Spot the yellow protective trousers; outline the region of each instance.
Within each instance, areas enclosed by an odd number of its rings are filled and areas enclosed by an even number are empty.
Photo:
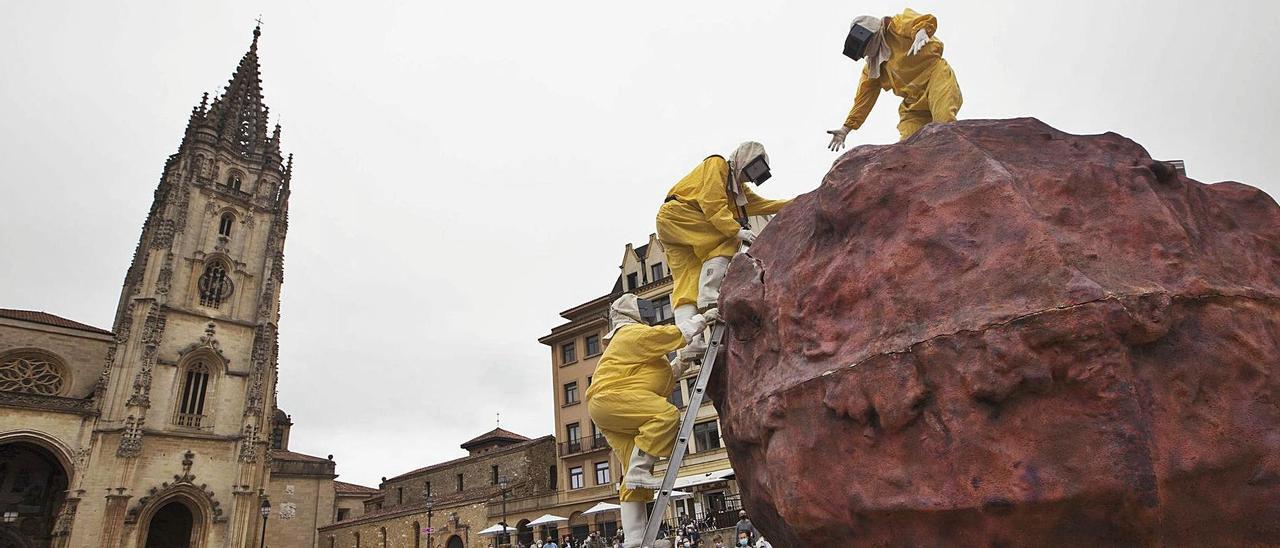
[[[645,453],[659,457],[667,457],[671,454],[678,431],[679,421],[679,411],[665,397],[649,391],[612,391],[597,394],[588,401],[588,411],[591,417],[621,462],[623,470],[616,479],[621,480],[621,476],[630,466],[630,456],[637,445]],[[623,502],[647,502],[653,499],[653,491],[648,489],[631,489],[621,486],[619,500]]]
[[[897,127],[900,133],[901,140],[905,140],[925,125],[931,122],[947,123],[955,121],[963,100],[955,75],[948,63],[942,59],[938,59],[930,74],[924,94],[912,103],[905,99],[899,108],[900,121]]]
[[[737,252],[739,241],[736,236],[727,236],[713,225],[697,207],[674,199],[663,204],[658,213],[656,221],[657,235],[663,246],[673,277],[674,287],[671,299],[673,308],[688,304],[696,304],[698,299],[700,270],[704,262],[715,257],[733,257]]]

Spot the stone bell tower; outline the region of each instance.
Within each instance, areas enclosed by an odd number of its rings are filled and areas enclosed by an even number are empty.
[[[221,95],[209,103],[207,94],[192,112],[178,151],[167,159],[123,287],[113,328],[116,338],[95,392],[100,415],[79,489],[81,493],[71,546],[256,546],[261,522],[258,505],[269,475],[269,437],[275,391],[279,306],[292,162],[280,153],[280,125],[268,132],[268,110],[262,99],[258,52],[259,27],[254,29],[252,42]]]

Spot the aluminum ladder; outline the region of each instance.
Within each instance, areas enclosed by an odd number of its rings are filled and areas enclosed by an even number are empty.
[[[685,411],[678,434],[677,441],[667,465],[664,478],[647,525],[646,531],[641,546],[645,548],[652,548],[656,542],[662,523],[662,518],[668,506],[677,476],[685,456],[698,411],[702,403],[711,372],[720,354],[721,344],[727,327],[722,320],[717,320],[712,327],[711,337],[695,384],[690,394],[688,405]]]

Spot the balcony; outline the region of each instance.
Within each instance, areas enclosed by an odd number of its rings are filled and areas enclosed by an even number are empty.
[[[580,439],[572,440],[560,443],[559,454],[562,457],[609,449],[609,446],[605,438],[602,434],[598,434],[591,438]]]
[[[198,429],[202,427],[202,422],[205,416],[201,414],[175,413],[174,425],[185,427]]]

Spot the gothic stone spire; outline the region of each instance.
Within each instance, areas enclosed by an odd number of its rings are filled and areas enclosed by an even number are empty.
[[[220,140],[233,146],[246,156],[266,153],[270,135],[268,131],[268,109],[263,103],[257,46],[261,31],[259,26],[254,29],[252,42],[249,49],[242,58],[221,96],[215,99],[205,120],[213,125]]]

